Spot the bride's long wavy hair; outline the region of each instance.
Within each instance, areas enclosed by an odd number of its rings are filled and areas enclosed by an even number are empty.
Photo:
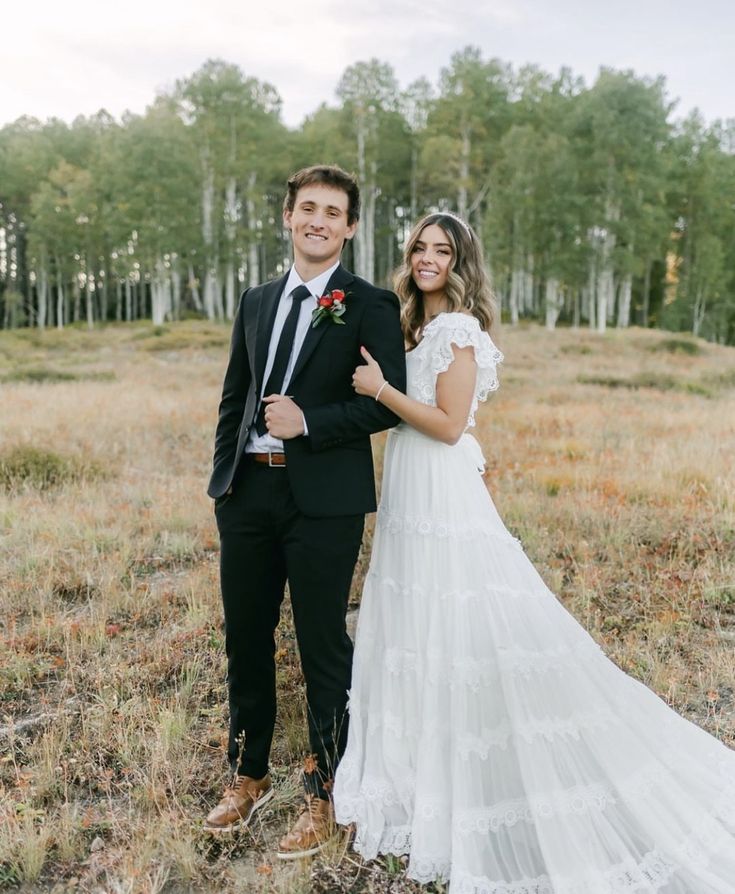
[[[449,312],[468,311],[477,318],[483,331],[490,331],[496,316],[496,303],[487,272],[483,262],[479,240],[470,225],[449,213],[436,212],[427,215],[418,222],[410,233],[404,251],[403,263],[394,276],[394,288],[401,302],[401,323],[408,350],[416,346],[424,320],[423,294],[412,277],[411,260],[416,244],[427,226],[437,224],[445,233],[452,250],[452,257],[446,287],[446,295]]]

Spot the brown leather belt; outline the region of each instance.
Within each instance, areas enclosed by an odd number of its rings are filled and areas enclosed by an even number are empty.
[[[285,453],[270,453],[252,453],[248,454],[255,462],[267,465],[270,467],[285,467],[286,463]]]

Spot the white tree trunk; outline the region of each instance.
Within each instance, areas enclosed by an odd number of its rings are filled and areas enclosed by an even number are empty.
[[[356,126],[357,154],[358,180],[362,187],[366,180],[366,143],[367,129],[364,109],[358,107]],[[364,242],[364,205],[363,208],[362,219],[353,240],[354,252],[355,272],[360,276],[365,277],[365,258],[366,250]]]
[[[361,220],[353,241],[356,273],[360,276],[372,282],[374,270],[374,230],[375,208],[377,195],[376,176],[376,165],[374,161],[369,165],[369,178],[366,154],[366,144],[369,125],[366,111],[360,108],[357,113],[356,131],[358,164],[358,173],[363,199]]]
[[[550,331],[554,331],[561,307],[561,302],[559,292],[559,280],[553,277],[546,280],[545,297],[545,321],[546,329]]]
[[[647,328],[649,324],[650,292],[650,287],[652,267],[652,261],[648,260],[646,265],[643,288],[642,326]]]
[[[248,260],[247,264],[248,274],[248,284],[251,288],[259,284],[260,280],[259,267],[259,254],[257,242],[251,241],[248,246]]]
[[[512,325],[517,325],[519,320],[519,310],[521,302],[521,298],[522,284],[524,276],[524,270],[517,269],[512,271],[509,301],[509,307]]]
[[[151,312],[154,325],[162,325],[171,315],[171,280],[163,260],[159,255],[156,261],[154,274],[151,285]]]
[[[410,221],[412,225],[416,223],[418,202],[417,192],[418,190],[417,185],[418,177],[417,173],[418,165],[418,151],[414,135],[411,156],[410,185]]]
[[[206,271],[204,289],[204,307],[207,319],[222,318],[224,314],[221,287],[217,272],[217,262],[214,258],[214,266]]]
[[[225,231],[227,242],[227,259],[225,277],[225,314],[227,319],[234,318],[235,304],[235,241],[237,229],[238,211],[236,181],[235,177],[230,177],[227,183],[225,201]]]
[[[222,283],[221,282],[218,274],[219,268],[218,259],[215,259],[215,263],[214,274],[212,284],[214,291],[213,297],[215,312],[217,319],[223,319],[225,311],[224,309]]]
[[[615,289],[614,285],[613,260],[612,256],[616,243],[616,236],[610,225],[613,222],[619,220],[620,211],[609,198],[606,204],[606,227],[601,231],[600,240],[601,247],[599,267],[597,281],[597,331],[601,333],[605,332],[608,321],[612,316],[614,309]]]
[[[471,146],[470,131],[469,126],[465,124],[462,129],[461,137],[462,143],[459,170],[459,184],[457,200],[457,210],[460,217],[467,220],[468,208],[468,195],[469,169]]]
[[[202,160],[203,172],[202,195],[202,233],[205,249],[207,269],[204,287],[204,310],[208,319],[214,319],[217,314],[217,295],[219,288],[217,281],[217,266],[214,256],[214,233],[213,222],[214,200],[214,171],[209,162],[208,151],[204,150]]]
[[[632,274],[627,274],[621,279],[619,294],[617,324],[618,328],[627,328],[630,324],[630,315],[632,291]]]
[[[256,208],[253,196],[256,180],[256,172],[251,172],[248,179],[248,186],[246,206],[247,214],[247,222],[249,234],[248,243],[248,258],[247,262],[248,276],[248,285],[252,288],[259,284],[260,280],[259,259],[259,246],[257,234],[258,230],[258,222],[256,216]]]
[[[534,289],[534,259],[532,254],[529,254],[526,259],[526,268],[523,274],[522,295],[522,306],[524,313],[533,314],[535,310]]]
[[[132,287],[129,275],[125,279],[125,320],[128,322],[132,321],[133,317]]]
[[[365,207],[365,215],[362,226],[365,249],[365,277],[369,282],[373,282],[375,274],[375,214],[377,199],[379,192],[377,185],[377,162],[373,160],[370,167],[370,181],[368,185]]]
[[[97,286],[99,298],[98,313],[104,326],[108,318],[108,280],[109,262],[105,267],[100,270],[97,280]]]
[[[77,323],[80,318],[80,310],[81,306],[80,301],[80,292],[79,275],[76,271],[72,280],[72,322]]]
[[[607,268],[603,268],[598,276],[597,287],[597,306],[596,310],[597,322],[597,331],[602,334],[606,331],[609,303],[614,300],[614,286],[612,269]]]
[[[225,304],[225,314],[227,319],[233,319],[235,310],[235,271],[232,259],[227,260],[226,271]]]
[[[85,288],[86,310],[86,314],[87,326],[90,330],[94,328],[94,310],[92,284],[92,279],[88,272],[85,275]]]
[[[216,289],[216,278],[211,269],[207,269],[205,276],[205,280],[203,290],[203,302],[204,312],[208,320],[215,318],[214,293]]]
[[[63,275],[60,267],[58,258],[56,258],[56,264],[55,264],[57,280],[56,313],[56,325],[57,329],[63,329],[65,321],[64,317],[65,307],[65,303],[63,287]]]
[[[181,319],[182,280],[178,257],[173,254],[171,265],[170,277],[172,289],[172,298],[170,310],[170,317],[177,320]]]
[[[45,265],[42,263],[38,276],[37,291],[38,305],[36,322],[39,329],[43,330],[46,326],[48,310],[48,277]]]
[[[697,289],[693,311],[692,334],[697,337],[700,335],[701,327],[705,317],[706,311],[706,296],[701,286]]]
[[[203,308],[197,281],[192,263],[190,261],[188,267],[188,285],[192,296],[192,300],[195,308],[198,312],[202,312]]]

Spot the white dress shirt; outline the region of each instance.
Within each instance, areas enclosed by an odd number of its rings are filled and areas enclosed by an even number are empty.
[[[279,339],[287,316],[293,302],[292,293],[299,285],[306,285],[313,297],[313,301],[307,298],[302,301],[292,348],[281,393],[286,394],[293,370],[310,325],[313,312],[317,305],[317,301],[325,292],[329,280],[339,264],[338,260],[333,266],[308,282],[303,281],[296,270],[295,265],[291,267],[285,286],[280,298],[270,340],[267,359],[263,377],[263,388],[267,382],[272,368]],[[254,425],[249,433],[245,451],[251,453],[283,452],[283,442],[267,432],[259,436]],[[306,425],[304,419],[304,429],[306,434]],[[260,405],[259,399],[256,416]],[[260,394],[260,399],[266,395]]]

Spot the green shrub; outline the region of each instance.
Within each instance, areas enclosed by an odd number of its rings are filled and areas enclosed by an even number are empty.
[[[91,460],[77,456],[66,456],[47,450],[28,445],[18,445],[0,452],[0,487],[8,491],[12,491],[29,488],[41,491],[49,490],[70,483],[104,477],[106,473],[99,464]]]
[[[680,387],[681,383],[669,374],[654,372],[641,372],[636,374],[631,378],[628,387],[637,388],[652,388],[660,390],[676,390]]]
[[[579,375],[576,380],[582,384],[589,384],[612,388],[625,388],[629,389],[650,388],[665,391],[676,391],[708,397],[713,397],[713,390],[706,385],[698,382],[679,380],[669,374],[653,372],[640,372],[628,379],[612,376],[597,376]]]
[[[154,338],[145,339],[141,345],[145,350],[154,352],[161,351],[175,351],[189,349],[223,348],[228,345],[231,333],[222,326],[222,330],[191,330],[179,329],[161,334]]]
[[[41,367],[36,368],[22,369],[15,370],[4,377],[4,381],[11,382],[52,383],[74,381],[78,378],[75,373],[68,371],[57,370]]]
[[[707,376],[706,379],[707,383],[718,389],[726,390],[731,388],[735,388],[735,367],[732,367],[721,372]]]
[[[592,349],[588,344],[580,343],[571,343],[573,344],[563,345],[560,349],[560,351],[565,354],[570,354],[587,355],[592,353]]]
[[[89,372],[79,373],[66,370],[59,370],[46,367],[34,367],[36,368],[17,369],[5,375],[2,381],[9,382],[22,382],[44,384],[77,381],[112,381],[116,378],[114,372],[110,371]]]
[[[693,356],[697,356],[704,353],[702,347],[695,341],[691,339],[679,338],[667,338],[656,343],[650,346],[649,350],[658,352],[681,353]]]

